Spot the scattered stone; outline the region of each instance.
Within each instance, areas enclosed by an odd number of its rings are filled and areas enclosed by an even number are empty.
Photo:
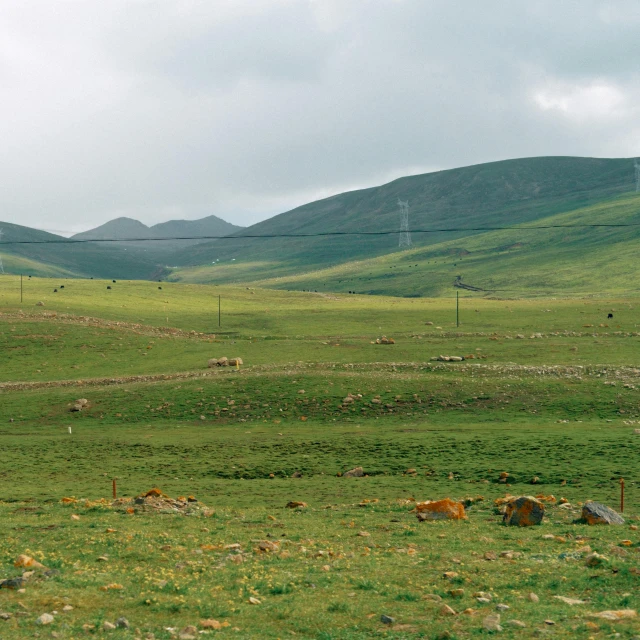
[[[18,568],[42,569],[46,569],[46,567],[31,557],[24,554],[20,554],[14,563],[14,566]]]
[[[532,592],[531,592],[527,595],[527,599],[531,602],[534,603],[538,603],[539,601],[539,596],[536,594]]]
[[[497,560],[497,556],[498,557],[496,553],[492,551],[486,551],[483,556],[484,560],[490,561],[494,561]]]
[[[204,629],[210,629],[219,630],[223,628],[223,623],[221,623],[217,620],[213,619],[204,619],[199,622],[200,626]]]
[[[261,604],[261,601],[257,598],[253,597],[249,597],[248,602],[253,605],[257,605]]]
[[[460,588],[456,588],[458,589],[453,589],[448,592],[450,596],[458,598],[463,597],[464,593],[464,589]]]
[[[343,474],[343,477],[347,478],[356,477],[362,477],[364,476],[364,472],[363,467],[359,466],[347,471]]]
[[[303,477],[303,475],[301,471],[297,470],[291,476],[291,478],[299,478]]]
[[[278,543],[264,540],[266,541],[260,541],[258,545],[258,550],[265,552],[275,552],[279,551],[279,547]]]
[[[12,617],[12,613],[0,612],[0,619],[5,620],[5,621],[10,619]]]
[[[559,600],[571,606],[576,605],[584,604],[588,601],[557,595],[556,595],[552,597]]]
[[[416,516],[420,522],[428,520],[443,520],[447,519],[456,520],[467,519],[464,506],[461,502],[457,502],[449,498],[437,501],[428,501],[416,504]]]
[[[38,301],[35,306],[41,306],[39,307],[45,306],[43,301]]]
[[[130,624],[126,618],[125,617],[121,617],[116,620],[116,627],[119,628],[130,629]]]
[[[600,503],[592,501],[587,501],[582,508],[582,518],[588,525],[607,524],[613,524],[617,525],[624,524],[625,520],[619,514],[609,507]]]
[[[442,615],[451,616],[455,616],[456,614],[455,610],[449,606],[445,604],[441,604],[443,605],[439,608],[439,613]]]
[[[208,368],[212,368],[218,366],[218,359],[212,358],[208,360]]]
[[[496,605],[496,610],[501,611],[506,611],[510,609],[509,605],[501,603]]]
[[[596,552],[589,554],[585,559],[585,565],[592,568],[601,566],[607,562],[608,562],[608,558],[605,557]]]
[[[591,618],[592,617],[613,621],[634,618],[637,616],[637,611],[630,609],[626,609],[622,610],[608,610],[593,614],[591,614]]]
[[[228,360],[228,366],[237,367],[243,365],[243,361],[241,357],[236,357]]]
[[[382,338],[377,338],[375,342],[375,344],[395,344],[395,340],[392,338],[388,338],[385,336],[380,337]]]
[[[483,619],[483,626],[485,630],[492,632],[498,632],[502,631],[502,627],[500,625],[500,614],[490,614]]]
[[[285,506],[285,508],[293,509],[300,508],[305,508],[307,507],[307,503],[299,501],[289,501]]]
[[[545,619],[544,622],[546,625],[551,626],[555,625],[556,624],[555,621],[549,619]]]
[[[65,605],[62,610],[64,612],[69,612],[73,610],[75,608],[71,605]]]
[[[518,526],[522,527],[529,526],[540,525],[544,516],[545,507],[539,500],[531,496],[523,496],[518,498],[513,499],[506,503],[503,523],[509,526]]]
[[[36,624],[41,625],[46,625],[51,624],[54,620],[54,616],[48,613],[44,613],[36,619]]]
[[[369,537],[370,535],[370,533],[366,531],[359,531],[356,535],[359,537]]]
[[[540,478],[537,476],[535,476],[531,479],[530,483],[533,484],[539,484],[540,482]]]
[[[0,589],[9,589],[16,590],[22,588],[24,581],[23,576],[18,576],[18,577],[0,580]]]
[[[380,618],[380,621],[384,624],[385,624],[389,625],[394,623],[395,622],[395,618],[382,614]]]
[[[116,625],[111,622],[107,621],[104,621],[102,627],[103,630],[106,631],[114,630],[117,628]]]
[[[436,602],[441,602],[442,600],[441,596],[440,596],[436,594],[425,594],[421,599]]]
[[[519,620],[516,619],[512,619],[507,621],[504,623],[507,627],[508,626],[519,628],[526,628],[526,624],[523,622]]]
[[[180,631],[178,636],[179,640],[196,640],[199,633],[197,627],[190,625],[185,627]]]

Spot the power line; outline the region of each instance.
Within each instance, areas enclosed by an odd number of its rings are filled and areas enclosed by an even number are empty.
[[[368,236],[377,236],[396,235],[398,230],[391,231],[357,231],[308,233],[290,234],[286,233],[278,234],[249,234],[234,236],[182,236],[158,238],[101,239],[85,239],[75,240],[71,239],[49,240],[12,240],[0,242],[0,246],[14,244],[75,244],[98,243],[147,242],[175,241],[184,240],[232,240],[255,239],[293,238]],[[410,232],[428,234],[438,233],[500,231],[531,231],[555,229],[622,228],[640,227],[640,222],[637,223],[603,223],[566,225],[558,224],[542,225],[522,227],[516,226],[466,227],[454,227],[430,229],[415,229]]]

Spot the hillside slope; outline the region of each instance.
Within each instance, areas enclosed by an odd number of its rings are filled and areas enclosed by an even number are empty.
[[[614,198],[597,204],[541,219],[529,225],[583,225],[604,224],[631,225],[616,227],[585,227],[495,231],[395,253],[372,259],[352,262],[330,268],[290,276],[257,281],[251,284],[273,288],[366,293],[405,296],[429,296],[452,295],[456,289],[466,296],[496,295],[506,297],[610,293],[614,292],[640,294],[639,266],[637,256],[640,245],[640,194],[634,193]],[[460,284],[481,290],[474,293],[460,288]]]
[[[48,276],[60,276],[146,279],[156,277],[163,272],[156,261],[129,249],[111,244],[76,243],[66,242],[66,238],[53,234],[10,223],[0,222],[3,234],[0,244],[0,253],[3,257],[4,268],[7,273],[23,273],[27,275]],[[13,244],[20,241],[25,244]]]
[[[402,178],[382,186],[345,193],[299,207],[236,233],[232,238],[205,243],[173,255],[169,260],[173,264],[186,266],[211,265],[206,269],[190,270],[190,275],[175,273],[174,278],[193,277],[196,272],[201,281],[228,282],[296,274],[308,270],[386,254],[397,251],[398,235],[259,239],[242,237],[248,235],[309,234],[332,232],[393,231],[399,230],[398,199],[409,201],[411,229],[490,226],[525,223],[596,203],[631,190],[633,186],[633,165],[630,160],[563,157],[544,157],[503,161]],[[414,245],[425,246],[474,235],[474,230],[454,233],[413,234]],[[234,268],[219,268],[232,260]]]

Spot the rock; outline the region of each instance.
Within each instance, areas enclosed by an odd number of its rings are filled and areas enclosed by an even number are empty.
[[[73,610],[75,608],[71,605],[65,605],[62,610],[64,612],[69,612]]]
[[[380,621],[384,624],[392,625],[395,621],[393,617],[382,614],[380,618]]]
[[[531,592],[527,595],[527,599],[531,602],[534,603],[538,603],[539,601],[539,596],[536,594],[532,592]]]
[[[504,524],[511,526],[518,526],[522,527],[529,526],[540,525],[544,516],[545,507],[540,501],[533,497],[529,496],[523,496],[510,500],[505,506],[505,511],[503,519]]]
[[[441,604],[443,605],[439,608],[439,611],[440,615],[451,616],[455,616],[456,614],[455,610],[453,609],[449,606],[445,604]]]
[[[343,475],[343,477],[347,478],[354,477],[362,477],[364,476],[364,472],[363,467],[358,466],[348,471],[346,471]]]
[[[213,619],[202,619],[199,623],[202,628],[206,629],[210,629],[219,630],[223,628],[223,624],[217,620]]]
[[[500,614],[490,614],[483,619],[483,628],[488,631],[493,632],[498,632],[502,631],[502,627],[500,625]]]
[[[585,557],[585,565],[589,567],[599,567],[608,562],[608,558],[605,557],[596,552],[594,552]]]
[[[460,588],[456,588],[458,589],[452,589],[448,592],[450,596],[458,598],[463,597],[464,593],[464,589]]]
[[[198,635],[198,630],[194,625],[190,625],[185,627],[180,631],[178,636],[179,640],[195,640]]]
[[[253,605],[257,605],[261,604],[261,601],[257,598],[253,597],[249,597],[248,602]]]
[[[607,524],[613,524],[617,525],[624,524],[625,520],[619,514],[609,507],[600,503],[592,501],[587,501],[582,509],[582,518],[588,525]]]
[[[301,471],[297,470],[291,476],[291,478],[299,478],[303,477],[303,475]]]
[[[116,627],[119,628],[130,629],[130,624],[126,618],[125,617],[121,617],[116,620]]]
[[[440,596],[436,594],[425,594],[422,598],[422,599],[435,602],[441,602],[442,600],[441,596]]]
[[[18,576],[18,577],[0,580],[0,589],[10,589],[14,590],[22,588],[24,581],[22,576]]]
[[[38,301],[35,306],[39,306],[40,307],[45,306],[43,301]]]
[[[259,542],[258,546],[258,550],[265,552],[271,552],[273,553],[279,551],[279,546],[276,542],[266,541],[267,540]]]
[[[553,597],[567,604],[572,606],[575,605],[585,604],[587,601],[558,595],[554,595]]]
[[[496,610],[501,611],[506,611],[510,609],[509,605],[501,603],[496,605]]]
[[[12,617],[12,613],[0,612],[0,619],[5,620],[5,621],[10,619]]]
[[[228,358],[223,356],[224,357],[219,358],[218,361],[217,365],[220,366],[228,366]]]
[[[626,609],[622,610],[608,610],[593,614],[591,614],[591,618],[592,617],[613,621],[633,618],[637,617],[637,611],[630,609]]]
[[[54,616],[48,613],[44,613],[36,619],[36,624],[41,625],[46,625],[51,624],[54,620]]]
[[[515,619],[511,619],[511,620],[504,622],[505,626],[507,626],[519,628],[526,628],[526,624],[523,622],[519,620]]]
[[[465,511],[464,506],[461,502],[457,502],[449,498],[437,501],[429,501],[416,504],[416,515],[419,521],[446,520],[446,519],[459,520],[467,518]]]
[[[116,625],[108,621],[104,621],[102,627],[103,630],[106,631],[114,630],[117,628]]]
[[[24,554],[20,554],[14,563],[14,566],[18,568],[42,569],[46,569],[46,567],[31,557]]]
[[[307,507],[307,503],[298,501],[289,501],[285,506],[285,508],[293,509],[298,508],[305,508]]]
[[[537,476],[535,476],[531,479],[530,483],[533,484],[539,484],[540,482],[540,478]]]
[[[240,357],[236,357],[228,360],[228,366],[238,367],[242,365],[243,365],[243,361]]]
[[[208,368],[212,368],[218,366],[218,359],[212,358],[208,360]]]

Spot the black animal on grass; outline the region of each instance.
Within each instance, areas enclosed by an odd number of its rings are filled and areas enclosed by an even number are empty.
[[[107,288],[109,291],[112,287],[111,286],[107,286]]]
[[[607,318],[610,319],[614,318],[613,317],[613,313],[608,313],[608,314]]]

